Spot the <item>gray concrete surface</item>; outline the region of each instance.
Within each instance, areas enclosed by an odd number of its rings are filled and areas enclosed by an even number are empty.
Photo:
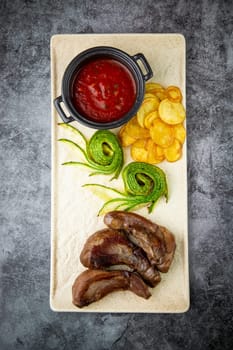
[[[0,259],[1,269],[0,350],[26,349],[35,350],[55,349],[60,350],[78,349],[83,350],[128,349],[143,350],[150,349],[167,350],[190,349],[200,350],[233,348],[233,308],[232,292],[233,288],[232,209],[233,121],[232,116],[233,36],[232,1],[183,1],[122,0],[114,1],[78,1],[0,0],[0,191]],[[187,42],[187,100],[189,215],[189,231],[191,307],[187,313],[175,315],[119,314],[66,314],[52,312],[49,307],[50,216],[50,66],[49,47],[50,37],[57,33],[88,33],[139,32],[179,32],[185,35]]]

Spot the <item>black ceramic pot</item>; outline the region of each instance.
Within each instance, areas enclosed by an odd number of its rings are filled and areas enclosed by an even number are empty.
[[[63,76],[61,91],[61,95],[54,100],[54,105],[61,118],[65,123],[69,123],[73,121],[77,121],[89,127],[97,129],[109,129],[118,127],[125,123],[136,114],[143,100],[145,88],[145,82],[153,76],[152,70],[144,55],[140,53],[131,56],[125,52],[116,48],[104,46],[99,46],[83,51],[73,59],[67,67]],[[79,70],[88,62],[98,58],[110,58],[118,61],[126,67],[131,73],[134,79],[136,88],[136,97],[135,102],[129,111],[119,119],[111,122],[97,122],[89,119],[80,113],[75,107],[72,101],[73,89],[73,84]],[[68,117],[63,109],[61,103],[63,102],[70,115]]]

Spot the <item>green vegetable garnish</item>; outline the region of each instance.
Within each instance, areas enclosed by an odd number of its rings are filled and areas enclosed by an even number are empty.
[[[113,179],[118,177],[122,168],[123,164],[123,152],[116,135],[108,130],[99,130],[95,132],[89,141],[86,138],[79,130],[72,126],[68,124],[64,123],[59,123],[58,125],[68,129],[81,137],[82,141],[84,142],[85,148],[82,147],[76,143],[71,140],[63,138],[58,140],[59,141],[68,144],[81,152],[85,158],[86,162],[69,161],[62,164],[64,165],[79,166],[79,165],[87,167],[94,170],[90,175],[103,174],[109,175],[110,174],[114,174]]]
[[[140,206],[148,205],[148,210],[150,214],[153,210],[155,204],[161,196],[165,196],[166,200],[168,199],[168,191],[165,173],[159,167],[143,162],[132,162],[123,169],[122,176],[124,184],[124,193],[113,188],[99,184],[87,184],[83,187],[91,187],[95,191],[99,189],[106,191],[110,191],[113,195],[118,195],[117,197],[108,199],[99,211],[99,215],[103,214],[111,210],[123,210],[127,211],[135,209]]]

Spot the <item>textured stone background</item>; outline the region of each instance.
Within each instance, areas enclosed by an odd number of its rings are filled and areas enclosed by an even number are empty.
[[[170,350],[187,349],[233,349],[233,288],[232,209],[233,121],[232,116],[233,36],[232,1],[184,1],[121,0],[113,1],[81,1],[0,0],[0,24],[1,28],[0,49],[0,151],[1,198],[0,211],[1,306],[0,327],[0,350],[27,349],[34,350],[57,349],[78,349],[82,350],[127,349],[143,350],[148,349]],[[189,208],[189,238],[191,294],[191,308],[187,313],[175,315],[113,314],[61,314],[50,311],[49,304],[50,216],[50,70],[49,44],[51,35],[58,33],[88,33],[141,32],[179,32],[185,35],[187,42],[187,96]]]

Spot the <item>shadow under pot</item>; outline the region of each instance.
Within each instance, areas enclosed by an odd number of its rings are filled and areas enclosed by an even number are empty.
[[[61,95],[54,100],[54,105],[62,120],[66,123],[77,121],[89,127],[97,129],[109,129],[118,127],[125,123],[135,115],[143,100],[145,88],[145,82],[153,76],[152,70],[144,55],[140,53],[131,56],[121,50],[111,47],[99,46],[84,51],[75,57],[70,63],[66,69],[62,81],[62,88]],[[63,102],[69,114],[68,117],[62,107]]]

